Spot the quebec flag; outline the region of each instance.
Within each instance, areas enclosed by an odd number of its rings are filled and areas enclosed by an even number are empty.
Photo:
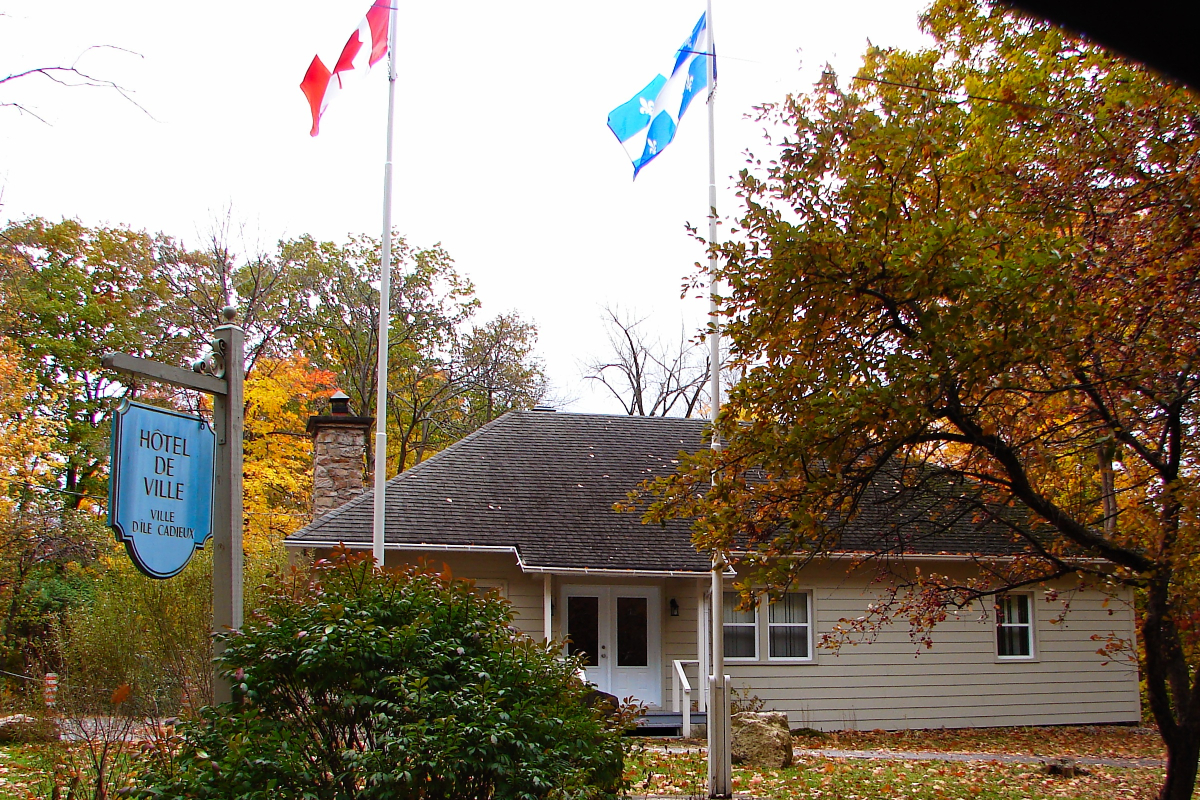
[[[677,52],[674,68],[669,79],[658,75],[632,99],[612,111],[608,117],[608,125],[626,150],[633,163],[635,180],[639,171],[659,154],[673,139],[680,120],[695,97],[705,91],[708,83],[706,58],[709,52],[709,33],[706,22],[706,15],[702,14],[690,36]]]

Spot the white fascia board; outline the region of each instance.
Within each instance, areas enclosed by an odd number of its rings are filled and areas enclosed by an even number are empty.
[[[546,567],[522,565],[522,571],[529,573],[534,573],[573,576],[588,576],[611,577],[636,576],[685,578],[686,577],[700,577],[710,575],[710,571],[649,570],[631,569],[577,568],[555,567]]]
[[[524,567],[519,551],[515,547],[507,546],[411,543],[385,543],[385,550],[400,551],[472,552],[507,553],[514,555],[518,563]],[[285,546],[297,548],[329,548],[341,546],[351,549],[371,549],[373,545],[369,542],[319,541],[313,540],[301,542],[285,542]]]
[[[657,570],[578,568],[533,566],[526,564],[518,549],[512,546],[410,543],[385,543],[385,550],[400,551],[463,552],[512,553],[523,572],[530,574],[579,575],[619,577],[624,576],[680,577],[694,577],[708,575],[708,571]],[[328,548],[343,546],[349,549],[371,549],[371,542],[306,541],[284,543],[288,546],[296,548]]]

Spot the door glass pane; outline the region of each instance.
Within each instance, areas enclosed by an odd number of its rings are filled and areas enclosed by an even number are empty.
[[[617,666],[648,666],[647,597],[616,597],[617,625]]]
[[[569,639],[568,648],[569,655],[582,657],[583,667],[597,666],[598,640],[598,623],[599,597],[569,596],[567,600],[567,627]]]

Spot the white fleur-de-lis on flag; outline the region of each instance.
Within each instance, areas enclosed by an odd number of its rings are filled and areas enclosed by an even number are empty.
[[[692,91],[694,80],[694,75],[689,73],[686,79],[685,86],[687,92]]]
[[[646,146],[646,151],[649,155],[654,156],[657,152],[657,142],[653,139],[647,139]]]
[[[653,117],[655,103],[653,99],[641,98],[640,101],[640,113],[646,115]]]

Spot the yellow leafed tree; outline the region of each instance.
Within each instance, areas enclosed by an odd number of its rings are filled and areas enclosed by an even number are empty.
[[[35,388],[35,378],[22,370],[15,348],[7,339],[0,338],[0,481],[0,495],[10,498],[19,497],[37,486],[52,483],[50,455],[52,451],[56,425],[53,421],[31,413],[30,405]]]
[[[246,404],[244,450],[244,503],[245,513],[244,546],[249,555],[262,555],[273,549],[286,536],[306,523],[311,515],[312,479],[312,457],[310,440],[305,430],[308,416],[314,412],[316,405],[333,391],[335,377],[331,372],[312,368],[304,356],[294,355],[287,358],[260,360],[246,382],[245,391]]]

